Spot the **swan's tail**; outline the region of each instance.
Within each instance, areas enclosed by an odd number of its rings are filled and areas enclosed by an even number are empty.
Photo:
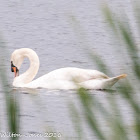
[[[127,75],[128,74],[121,74],[121,75],[107,79],[106,79],[104,84],[105,88],[110,87],[112,87],[115,83],[121,79],[125,78]]]
[[[123,78],[127,77],[127,74],[122,74],[114,78],[117,78],[119,81],[119,79],[123,79]]]

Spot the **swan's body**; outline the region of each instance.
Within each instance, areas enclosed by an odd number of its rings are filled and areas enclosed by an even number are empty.
[[[67,68],[63,68],[55,70],[49,73],[44,75],[37,79],[33,81],[32,81],[37,73],[39,68],[39,59],[36,53],[32,50],[28,48],[23,48],[14,51],[11,56],[11,63],[13,67],[11,68],[16,68],[18,70],[14,70],[15,74],[15,77],[13,82],[13,86],[18,87],[37,88],[57,89],[76,89],[80,87],[83,87],[87,89],[105,89],[109,88],[115,84],[119,79],[126,77],[125,73],[121,75],[116,77],[110,78],[106,75],[103,73],[96,70],[83,69],[77,68],[70,68],[72,67]],[[22,63],[25,57],[28,57],[30,61],[30,66],[28,70],[24,73],[18,76],[16,72],[19,70]]]

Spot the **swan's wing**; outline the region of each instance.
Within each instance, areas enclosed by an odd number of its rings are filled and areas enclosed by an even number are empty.
[[[93,79],[108,79],[109,77],[103,73],[96,70],[83,69],[77,68],[60,68],[62,69],[58,69],[51,72],[41,77],[40,77],[43,81],[50,80],[52,81],[55,80],[53,81],[58,80],[63,80],[74,81],[72,80],[79,82],[81,82]]]
[[[75,88],[73,84],[74,83],[79,83],[90,80],[97,79],[108,79],[108,76],[103,73],[96,70],[83,69],[77,68],[60,68],[62,69],[58,69],[51,72],[42,76],[26,85],[28,87],[46,87],[47,89],[47,85],[49,88],[53,87],[53,88],[57,86],[57,87],[61,87],[64,86],[69,85],[70,89],[74,89]]]

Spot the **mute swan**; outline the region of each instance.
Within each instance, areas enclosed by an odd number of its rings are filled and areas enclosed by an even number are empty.
[[[126,74],[123,74],[116,77],[110,78],[106,75],[103,73],[96,70],[84,69],[68,67],[69,68],[61,68],[53,71],[49,73],[44,75],[37,79],[33,81],[32,81],[36,75],[38,71],[39,67],[39,59],[36,53],[36,52],[31,49],[27,48],[22,48],[14,51],[11,56],[11,71],[15,73],[15,77],[13,82],[13,86],[18,87],[37,88],[57,89],[76,89],[79,87],[83,87],[87,89],[105,89],[109,88],[115,84],[118,80],[126,77]],[[30,66],[28,70],[24,73],[20,75],[19,74],[19,70],[23,61],[26,56],[28,58],[30,62]]]

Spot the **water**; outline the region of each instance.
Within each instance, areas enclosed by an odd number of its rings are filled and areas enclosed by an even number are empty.
[[[116,76],[122,73],[128,73],[129,75],[133,75],[132,71],[126,68],[131,67],[131,61],[127,57],[127,53],[121,43],[115,40],[113,35],[105,20],[101,11],[101,7],[102,1],[84,0],[76,0],[78,1],[70,0],[69,1],[63,0],[40,0],[16,1],[8,0],[10,1],[1,0],[0,7],[0,31],[3,36],[7,46],[8,53],[6,57],[6,64],[3,66],[7,69],[10,86],[12,82],[14,74],[10,72],[10,55],[15,49],[27,47],[35,50],[39,57],[40,61],[40,68],[36,78],[41,76],[52,70],[63,67],[74,67],[94,69],[98,69],[95,62],[88,56],[88,49],[92,50],[94,53],[98,53]],[[60,132],[62,135],[61,139],[66,139],[63,137],[67,135],[67,139],[78,139],[72,123],[68,103],[73,102],[80,111],[82,106],[80,105],[75,91],[48,91],[44,89],[29,91],[25,89],[13,89],[12,90],[19,93],[17,97],[20,103],[21,134],[37,134],[43,133],[51,128],[55,132]],[[91,91],[92,95],[97,97],[98,100],[108,108],[107,98],[112,98],[113,95],[118,99],[120,107],[126,121],[129,125],[132,121],[132,114],[133,114],[125,102],[117,93],[117,92],[114,86],[115,94],[110,94],[104,91]],[[110,7],[116,10],[118,10],[123,7],[131,22],[133,21],[132,25],[135,29],[135,23],[132,16],[132,11],[129,0],[123,1],[115,1],[108,0]],[[5,119],[4,100],[2,93],[2,89],[0,89],[0,109],[3,110],[0,119],[1,127],[0,125],[0,130],[7,131]],[[95,135],[91,134],[87,125],[84,122],[83,127],[85,131],[84,134],[87,140],[96,139]],[[25,60],[20,72],[23,73],[29,66],[28,60]],[[103,128],[107,128],[107,124],[101,121]],[[79,116],[84,119],[82,111]],[[72,19],[73,17],[77,20],[76,21]],[[135,78],[131,80],[135,82]],[[97,115],[100,119],[102,117]],[[34,137],[32,139],[39,139]],[[42,140],[46,138],[41,137]],[[24,140],[26,138],[20,138]]]

